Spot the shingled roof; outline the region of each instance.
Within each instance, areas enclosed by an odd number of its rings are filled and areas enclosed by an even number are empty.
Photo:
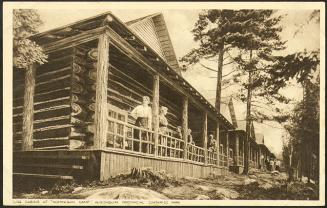
[[[150,15],[133,20],[125,23],[128,27],[138,35],[144,42],[148,43],[150,47],[156,51],[177,73],[181,75],[181,72],[176,56],[169,34],[164,17],[162,13],[156,13],[151,15]]]

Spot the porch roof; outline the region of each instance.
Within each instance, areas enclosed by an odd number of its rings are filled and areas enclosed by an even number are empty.
[[[229,129],[235,129],[231,122],[230,122],[212,106],[208,100],[202,95],[187,81],[176,71],[154,50],[146,43],[133,31],[124,23],[118,18],[110,12],[107,12],[102,14],[95,16],[79,21],[64,26],[40,33],[34,35],[29,38],[35,41],[42,46],[55,43],[57,41],[65,39],[70,40],[68,39],[72,37],[80,34],[86,31],[98,28],[105,26],[109,26],[111,28],[119,35],[127,41],[127,42],[138,50],[146,48],[147,50],[141,52],[154,66],[157,72],[171,79],[188,93],[188,95],[192,97],[197,101],[210,113],[216,117]]]

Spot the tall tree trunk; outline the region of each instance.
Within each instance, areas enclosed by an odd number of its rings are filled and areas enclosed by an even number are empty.
[[[220,113],[221,95],[221,90],[222,72],[223,65],[224,47],[224,42],[222,42],[219,49],[218,56],[218,66],[217,79],[216,92],[215,107],[218,112],[219,113]]]
[[[293,177],[294,175],[292,174],[294,174],[292,165],[293,165],[292,161],[293,157],[293,148],[292,141],[290,141],[290,148],[289,163],[289,172],[288,181],[294,181],[294,177]]]
[[[310,183],[311,175],[312,161],[311,163],[312,159],[312,151],[311,144],[307,144],[307,165],[306,163],[307,169],[306,167],[307,171],[307,175],[308,181],[306,182]]]
[[[24,96],[23,117],[22,138],[22,150],[24,151],[33,149],[33,131],[34,109],[34,102],[35,82],[35,78],[36,68],[35,64],[31,65],[30,66],[30,67],[26,69],[25,76],[25,87]]]
[[[249,71],[248,83],[247,94],[247,102],[246,121],[246,130],[245,147],[244,155],[245,159],[244,168],[243,174],[247,175],[249,170],[249,145],[251,129],[251,101],[252,91],[251,87],[252,83],[252,73],[253,72]],[[250,50],[250,63],[252,60],[252,50]]]

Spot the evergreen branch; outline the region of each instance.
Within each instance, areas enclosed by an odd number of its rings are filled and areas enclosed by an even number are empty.
[[[231,74],[238,71],[239,70],[234,70],[224,75],[222,75],[222,77],[226,77]]]
[[[228,65],[236,62],[232,61],[224,64],[223,65],[223,66]]]
[[[204,68],[211,71],[216,72],[218,71],[213,69],[209,67],[208,67],[203,64],[199,62],[200,65]]]

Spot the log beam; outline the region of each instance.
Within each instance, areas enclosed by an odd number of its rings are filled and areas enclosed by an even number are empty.
[[[183,103],[182,116],[182,129],[184,145],[184,155],[183,153],[184,159],[187,159],[187,146],[188,140],[187,142],[188,126],[188,97],[185,96],[183,99]]]
[[[158,147],[159,129],[159,86],[160,80],[158,75],[154,75],[153,78],[153,90],[152,95],[153,93],[152,116],[152,123],[154,134],[153,133],[154,141],[154,150],[155,158],[158,154]]]
[[[32,150],[33,148],[33,132],[34,110],[34,101],[35,83],[36,65],[32,63],[27,69],[25,73],[25,86],[24,99],[23,116],[22,137],[22,149],[23,151]]]
[[[109,36],[105,33],[99,36],[98,48],[97,67],[96,93],[95,108],[95,117],[94,122],[95,126],[94,139],[94,149],[101,149],[105,147],[106,136],[108,123],[107,122],[108,111],[107,106],[107,91],[108,81],[109,59]]]

